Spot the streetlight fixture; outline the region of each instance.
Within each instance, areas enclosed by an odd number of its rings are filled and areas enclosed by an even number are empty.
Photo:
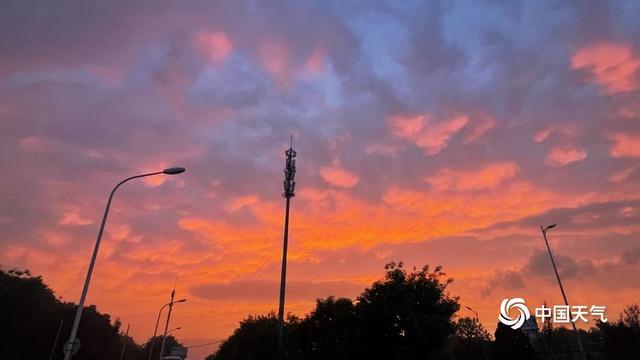
[[[164,304],[159,310],[156,323],[153,336],[151,339],[151,341],[149,355],[148,359],[151,360],[156,337],[159,324],[160,317],[162,312],[165,307],[170,305],[172,303],[171,302]],[[187,301],[186,297],[185,299],[181,299],[173,302],[176,303],[182,303]]]
[[[170,334],[171,332],[181,330],[181,327],[178,327],[174,328],[170,330],[169,329],[167,333]]]
[[[545,227],[540,226],[547,249],[549,254],[556,277],[558,282],[565,305],[565,306],[569,307],[568,301],[560,278],[557,269],[553,255],[548,242],[546,234],[548,230],[555,228],[558,224],[552,224]],[[585,359],[585,355],[583,345],[579,335],[578,329],[573,321],[570,321],[573,329],[575,333],[581,356]]]
[[[467,309],[474,313],[477,321],[479,321],[479,319],[478,312],[471,308],[472,307],[466,306],[465,306]]]
[[[65,344],[64,349],[65,354],[64,359],[66,360],[70,360],[74,346],[77,340],[76,337],[91,278],[98,253],[100,243],[113,197],[117,189],[125,183],[131,180],[139,178],[163,174],[168,175],[175,175],[185,172],[185,168],[179,167],[172,167],[162,171],[137,175],[129,177],[121,181],[114,187],[109,196],[101,223],[86,277],[81,296],[75,316],[69,339]]]

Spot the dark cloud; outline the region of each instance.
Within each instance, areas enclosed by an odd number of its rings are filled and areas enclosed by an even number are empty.
[[[273,300],[279,291],[279,282],[267,280],[241,280],[229,283],[207,284],[193,287],[190,291],[196,295],[208,299],[231,301],[259,302]],[[292,301],[307,300],[318,298],[323,298],[332,295],[340,297],[349,297],[353,298],[359,294],[367,285],[349,281],[299,281],[293,280],[287,282],[287,299]]]

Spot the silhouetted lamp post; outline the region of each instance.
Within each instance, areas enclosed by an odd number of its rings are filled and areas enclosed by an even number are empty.
[[[157,336],[157,332],[159,324],[160,317],[162,312],[165,307],[170,305],[172,303],[170,302],[162,306],[159,311],[153,335],[151,339],[151,341],[149,355],[148,359],[151,360],[155,341],[155,337]],[[173,302],[174,303],[182,303],[187,301],[187,299],[182,299],[178,300]]]
[[[68,360],[71,358],[81,317],[92,274],[95,263],[108,214],[113,197],[117,189],[122,185],[128,181],[139,178],[163,174],[168,175],[175,175],[185,172],[185,169],[181,167],[172,167],[162,171],[138,175],[127,178],[121,181],[114,187],[109,196],[101,223],[91,259],[87,273],[84,285],[72,327],[69,339],[65,344],[64,349],[65,354],[64,359]]]
[[[292,147],[292,136],[290,148],[285,151],[286,159],[286,165],[284,171],[285,178],[284,181],[284,191],[282,195],[286,200],[284,232],[280,291],[277,331],[277,356],[282,359],[283,356],[284,344],[284,314],[285,292],[286,277],[287,255],[288,239],[289,221],[290,199],[295,196],[295,184],[296,162],[295,158],[297,153]]]
[[[545,227],[540,226],[543,236],[552,264],[555,273],[562,295],[565,305],[569,307],[568,301],[559,275],[551,249],[546,236],[547,231],[557,226],[557,224],[552,224]],[[574,321],[572,322],[570,309],[569,312],[569,319],[576,336],[580,352],[583,359],[585,356],[583,345],[580,338],[579,333]]]
[[[173,307],[173,305],[177,302],[173,300],[175,295],[175,290],[174,288],[171,292],[171,300],[169,303],[169,308],[168,312],[164,331],[163,340],[161,346],[159,360],[163,357],[164,353],[166,340],[168,332],[168,328],[172,311]]]
[[[466,308],[475,314],[475,317],[478,322],[479,320],[478,312],[476,311],[470,307],[469,306],[465,306]]]

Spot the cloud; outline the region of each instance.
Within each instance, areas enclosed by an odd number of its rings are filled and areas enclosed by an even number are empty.
[[[233,43],[226,33],[222,32],[217,32],[203,32],[198,35],[195,40],[196,44],[212,64],[216,64],[230,55],[233,50]]]
[[[637,72],[640,70],[640,58],[635,55],[632,47],[628,44],[610,43],[600,43],[581,48],[572,55],[571,62],[572,69],[587,70],[593,78],[593,81],[602,86],[606,93],[614,93],[632,91],[638,89],[640,85]]]
[[[387,121],[388,125],[394,135],[404,138],[412,142],[417,146],[425,150],[426,155],[435,155],[439,153],[448,146],[449,139],[468,124],[469,118],[465,116],[458,116],[438,121],[433,121],[430,115],[420,115],[411,117],[399,116],[390,117]]]
[[[639,296],[634,277],[640,193],[637,166],[637,75],[638,23],[626,3],[606,2],[583,4],[473,2],[463,6],[433,2],[403,2],[389,6],[377,3],[245,2],[232,1],[168,2],[141,0],[134,3],[9,2],[0,17],[0,101],[0,163],[12,172],[0,176],[0,264],[28,268],[40,275],[67,301],[77,300],[87,262],[106,198],[115,184],[129,176],[174,165],[188,168],[184,175],[128,181],[114,197],[88,300],[112,315],[131,320],[137,341],[147,338],[158,310],[178,276],[178,293],[189,297],[189,304],[176,313],[187,337],[224,337],[248,314],[273,310],[281,261],[283,212],[282,185],[283,152],[292,133],[299,157],[296,196],[292,201],[289,259],[295,300],[286,309],[302,315],[313,306],[314,296],[353,292],[381,276],[385,260],[402,260],[415,266],[440,263],[457,279],[451,292],[482,313],[493,314],[501,297],[516,291],[540,301],[558,296],[551,274],[536,276],[520,272],[531,261],[530,271],[544,270],[544,257],[529,259],[544,247],[538,225],[558,222],[551,240],[562,264],[585,288],[567,287],[581,299],[605,302],[613,309]],[[583,161],[548,172],[547,158],[559,147],[554,165],[588,155]],[[484,298],[479,296],[495,274],[511,290],[498,286]],[[595,266],[594,280],[579,277],[587,259]],[[231,291],[228,301],[213,292]],[[612,278],[605,277],[604,266],[612,266]],[[251,286],[268,289],[251,295]]]
[[[478,170],[466,171],[457,171],[446,168],[437,174],[431,177],[427,177],[426,180],[436,191],[448,190],[453,191],[461,191],[491,189],[497,187],[504,181],[513,177],[517,174],[518,167],[515,163],[511,162],[490,164],[485,167]]]
[[[640,157],[640,136],[635,136],[630,134],[620,133],[614,133],[609,136],[614,141],[614,145],[609,149],[609,154],[614,157]]]
[[[360,177],[356,174],[348,170],[336,165],[332,166],[325,166],[320,169],[320,174],[323,180],[332,185],[337,187],[346,188],[350,188],[356,185],[359,181]]]
[[[250,302],[260,302],[273,300],[274,294],[278,293],[280,285],[279,281],[267,280],[254,280],[248,279],[225,283],[204,284],[196,286],[191,289],[191,292],[200,297],[211,300],[235,301]],[[287,282],[287,299],[291,301],[296,301],[327,297],[331,295],[342,297],[354,297],[368,285],[350,281],[312,281],[292,280]]]
[[[545,162],[549,165],[556,167],[560,167],[565,166],[572,163],[577,162],[584,160],[587,156],[587,152],[583,149],[575,147],[563,146],[565,147],[556,147],[551,149],[546,158]]]

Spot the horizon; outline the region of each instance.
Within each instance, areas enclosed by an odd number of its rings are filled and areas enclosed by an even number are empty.
[[[460,299],[459,316],[473,317],[470,306],[490,333],[496,329],[502,299],[522,296],[530,307],[563,302],[539,226],[559,224],[547,233],[570,305],[606,305],[609,320],[640,297],[640,242],[640,49],[639,1],[478,3],[471,1],[413,3],[355,2],[137,2],[133,4],[7,3],[0,19],[0,101],[0,249],[1,268],[22,268],[41,276],[62,300],[77,304],[109,190],[125,177],[182,165],[188,170],[177,176],[155,176],[126,183],[114,197],[86,303],[132,327],[130,334],[139,343],[152,336],[157,313],[175,287],[177,297],[189,300],[175,306],[170,324],[181,327],[178,339],[226,339],[245,316],[277,311],[284,220],[283,171],[291,135],[297,155],[296,197],[292,197],[285,312],[303,316],[313,308],[316,298],[332,295],[354,299],[366,287],[383,276],[385,263],[402,260],[407,268],[442,265],[454,282],[448,290]]]

